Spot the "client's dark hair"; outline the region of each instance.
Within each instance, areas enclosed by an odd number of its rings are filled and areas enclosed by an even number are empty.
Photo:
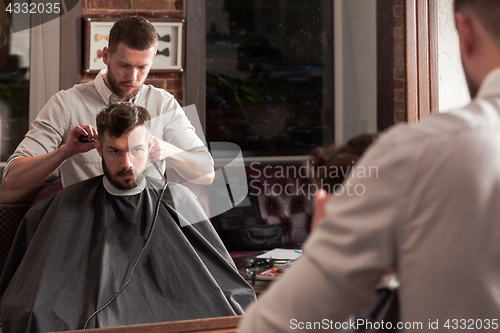
[[[378,137],[378,133],[368,133],[355,136],[344,144],[337,147],[334,143],[325,148],[319,147],[314,149],[311,153],[310,168],[311,181],[315,184],[329,193],[333,193],[337,184],[341,184],[345,179],[344,175],[347,175],[365,151]]]
[[[469,10],[475,15],[498,45],[500,45],[500,0],[454,0],[454,9],[455,13],[459,12],[463,12]]]
[[[126,102],[127,103],[118,103],[112,104],[98,113],[96,120],[97,128],[101,142],[104,140],[104,133],[108,133],[109,136],[116,137],[120,137],[127,134],[132,131],[138,126],[146,124],[151,118],[149,112],[143,107]]]
[[[152,46],[157,44],[158,40],[158,35],[153,25],[143,17],[133,16],[121,19],[114,23],[110,31],[108,47],[111,55],[115,52],[119,43],[123,43],[128,47],[132,49],[142,51],[148,49]]]

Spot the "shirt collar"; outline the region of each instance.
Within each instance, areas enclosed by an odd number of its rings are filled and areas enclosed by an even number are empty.
[[[496,96],[500,95],[500,68],[497,68],[491,71],[490,71],[483,81],[477,94],[477,98],[484,98],[492,96]]]
[[[94,80],[94,84],[99,94],[107,106],[118,101],[118,97],[108,87],[104,81],[104,77],[107,73],[107,69],[102,69],[98,74]],[[134,104],[136,100],[137,101],[144,87],[144,83],[139,91],[139,93],[132,99],[128,101]]]
[[[99,72],[94,81],[94,84],[99,94],[104,101],[106,105],[107,105],[111,104],[109,103],[110,99],[113,94],[111,90],[107,87],[104,81],[103,76],[107,73],[107,69],[104,69]]]
[[[106,176],[104,176],[103,179],[103,184],[105,188],[108,193],[114,196],[130,196],[135,195],[141,193],[144,189],[146,184],[146,180],[144,176],[143,180],[138,184],[138,186],[132,189],[128,190],[120,190],[116,188],[107,180]]]

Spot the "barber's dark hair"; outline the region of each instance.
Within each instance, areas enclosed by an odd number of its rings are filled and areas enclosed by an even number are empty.
[[[490,35],[496,42],[500,46],[500,0],[454,0],[454,9],[455,13],[459,12],[463,12],[469,10],[476,16]]]
[[[96,119],[97,128],[100,140],[103,141],[105,132],[112,137],[120,137],[129,133],[139,126],[144,125],[149,125],[148,121],[151,119],[150,113],[143,107],[126,102],[127,103],[118,103],[112,104],[98,113]]]
[[[115,52],[119,43],[123,43],[128,47],[132,49],[142,51],[148,49],[153,45],[156,45],[158,41],[158,36],[156,31],[152,24],[143,17],[133,16],[121,19],[114,23],[110,31],[108,47],[111,55]]]
[[[334,142],[325,148],[319,147],[312,150],[311,154],[311,159],[309,162],[311,181],[319,187],[317,188],[322,188],[329,193],[334,193],[336,185],[340,185],[345,179],[344,175],[349,174],[365,151],[378,137],[378,133],[367,133],[358,135],[352,138],[344,144],[337,147]]]

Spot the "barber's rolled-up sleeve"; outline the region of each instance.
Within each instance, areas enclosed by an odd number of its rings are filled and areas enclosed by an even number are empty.
[[[311,235],[304,247],[304,254],[284,276],[274,283],[258,302],[251,307],[242,322],[239,332],[283,332],[307,330],[307,325],[316,325],[316,329],[333,329],[336,322],[342,322],[354,311],[370,304],[375,296],[375,288],[385,270],[396,267],[396,223],[399,217],[402,197],[401,190],[403,179],[402,168],[389,138],[383,137],[366,154],[354,168],[351,174],[337,191],[338,195],[332,197],[327,205],[327,218]]]

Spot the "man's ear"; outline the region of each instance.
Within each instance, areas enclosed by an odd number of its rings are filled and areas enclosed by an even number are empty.
[[[110,53],[108,47],[104,47],[103,50],[103,61],[107,66],[109,61],[110,55]]]
[[[102,152],[102,146],[100,141],[99,138],[96,138],[94,142],[95,147],[97,151],[101,157],[101,158],[103,157]]]
[[[467,57],[471,56],[473,54],[476,41],[476,36],[475,28],[473,25],[473,21],[471,17],[467,15],[460,13],[455,13],[455,23],[456,27],[459,37],[459,41],[460,49],[463,55]]]

